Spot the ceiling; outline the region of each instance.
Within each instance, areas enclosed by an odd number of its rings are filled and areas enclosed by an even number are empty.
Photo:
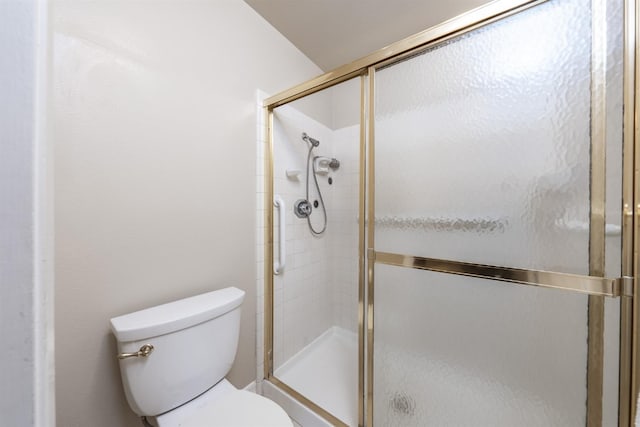
[[[244,0],[324,71],[328,71],[359,58],[388,45],[488,2],[487,0]]]

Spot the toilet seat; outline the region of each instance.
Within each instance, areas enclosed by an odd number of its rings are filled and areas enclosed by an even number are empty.
[[[152,424],[158,427],[294,427],[286,412],[274,402],[260,395],[250,392],[236,389],[228,380],[224,379],[201,395],[189,402],[164,414],[154,417],[150,420]]]
[[[177,427],[253,427],[293,427],[291,420],[283,409],[274,402],[260,395],[246,391],[239,390],[230,393],[199,409],[180,422]]]

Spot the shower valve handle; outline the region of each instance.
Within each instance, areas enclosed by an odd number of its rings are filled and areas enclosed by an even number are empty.
[[[311,205],[308,200],[304,199],[299,199],[301,200],[296,201],[294,205],[294,211],[295,215],[299,218],[308,218],[312,211],[312,209]]]

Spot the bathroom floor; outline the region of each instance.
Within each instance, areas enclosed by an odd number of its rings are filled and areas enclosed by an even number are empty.
[[[332,327],[303,349],[275,371],[275,376],[299,392],[349,425],[357,425],[357,374],[358,370],[357,357],[357,334],[338,327]]]

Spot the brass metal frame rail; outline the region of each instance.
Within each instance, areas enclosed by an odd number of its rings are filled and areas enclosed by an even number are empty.
[[[598,295],[612,297],[633,296],[633,281],[632,277],[610,278],[536,270],[531,270],[471,263],[382,252],[376,252],[369,248],[369,259],[376,263],[432,271],[442,273],[461,275],[513,283],[578,292],[590,295]]]

